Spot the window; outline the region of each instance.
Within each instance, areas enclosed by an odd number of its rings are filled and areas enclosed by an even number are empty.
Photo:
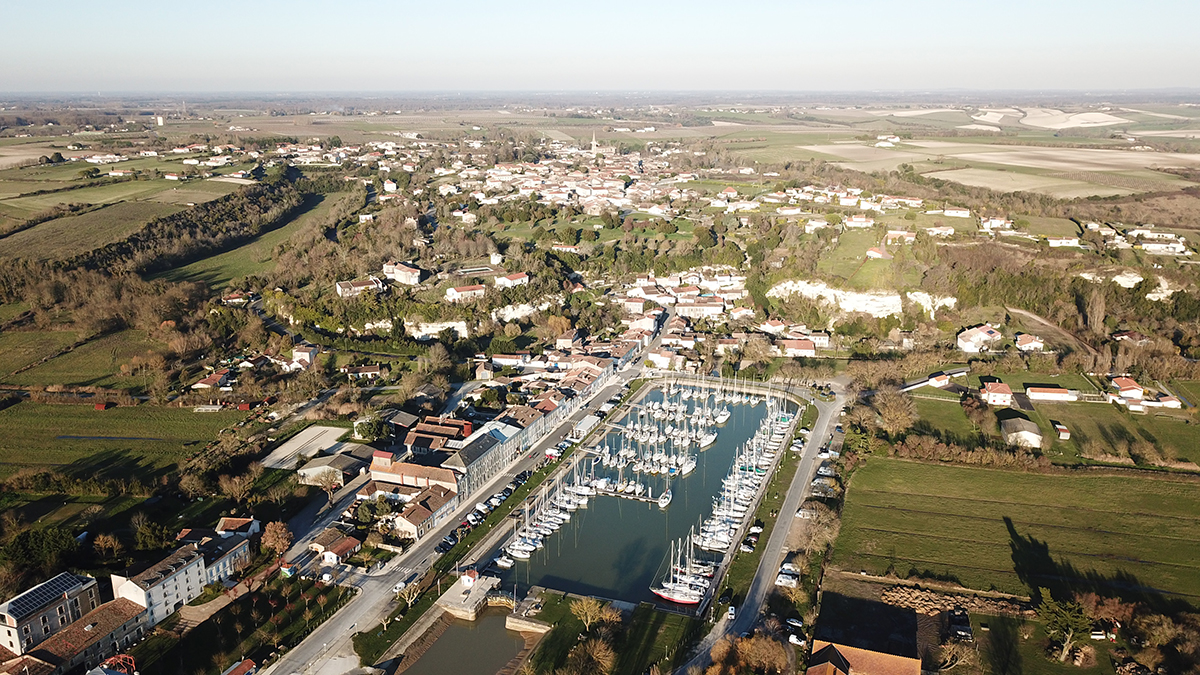
[[[31,627],[30,625],[26,625],[24,626],[23,627],[23,633],[27,636],[31,634]]]

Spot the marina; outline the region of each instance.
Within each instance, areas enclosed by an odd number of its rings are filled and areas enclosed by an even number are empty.
[[[491,559],[493,573],[501,575],[504,589],[525,589],[534,586],[628,602],[651,602],[684,610],[703,604],[717,584],[711,581],[740,542],[763,485],[790,436],[798,411],[795,404],[781,397],[725,390],[721,385],[704,386],[668,383],[651,388],[616,421],[607,425],[604,435],[573,456],[573,462],[518,509],[500,546]]]

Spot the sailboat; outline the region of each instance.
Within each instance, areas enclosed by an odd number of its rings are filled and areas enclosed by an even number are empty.
[[[675,552],[675,542],[671,541],[670,561],[667,578],[662,584],[651,588],[651,592],[657,596],[673,603],[689,605],[699,604],[703,597],[703,592],[680,580]]]
[[[660,495],[658,499],[658,505],[660,509],[666,509],[671,502],[673,497],[672,491],[668,489]]]

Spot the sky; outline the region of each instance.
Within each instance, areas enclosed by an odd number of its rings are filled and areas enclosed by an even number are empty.
[[[82,1],[6,0],[3,5],[4,38],[0,42],[0,93],[539,91],[848,91],[1027,90],[1103,91],[1200,87],[1200,3],[1195,0],[909,0],[773,1],[647,0],[623,2],[459,0],[455,2],[262,0],[137,3]]]

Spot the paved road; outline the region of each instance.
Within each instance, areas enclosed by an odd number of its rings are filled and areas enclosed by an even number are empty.
[[[845,397],[839,394],[830,402],[815,400],[819,415],[805,447],[801,461],[779,512],[777,522],[768,538],[758,569],[742,606],[738,607],[733,622],[721,617],[715,627],[696,647],[694,656],[674,672],[684,674],[692,665],[704,669],[709,665],[711,647],[723,637],[751,631],[758,622],[767,597],[774,587],[774,582],[785,555],[785,546],[794,515],[807,495],[812,478],[819,462],[817,455],[821,446],[836,426],[840,411],[845,404]]]

